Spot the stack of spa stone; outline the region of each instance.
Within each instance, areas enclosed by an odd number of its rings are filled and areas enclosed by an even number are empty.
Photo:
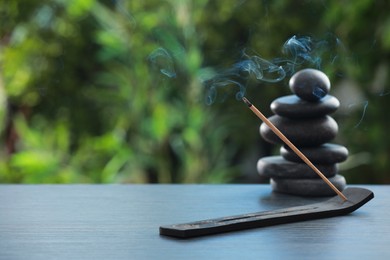
[[[310,160],[339,190],[343,190],[346,185],[345,178],[338,174],[337,164],[347,159],[348,151],[344,146],[328,143],[338,134],[338,125],[329,115],[338,109],[340,103],[337,98],[328,94],[330,87],[330,82],[327,76],[320,71],[312,69],[306,69],[298,72],[291,78],[289,84],[290,88],[295,95],[280,97],[272,102],[271,109],[276,115],[270,117],[269,120]],[[335,195],[334,191],[308,166],[288,147],[285,145],[280,148],[280,156],[263,157],[258,161],[257,168],[260,175],[271,179],[273,191],[297,195],[312,196],[326,196]],[[267,141],[274,144],[284,144],[272,131],[268,126],[263,123],[260,128],[260,134]]]

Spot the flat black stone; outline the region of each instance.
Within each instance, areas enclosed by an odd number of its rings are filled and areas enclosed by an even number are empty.
[[[328,142],[335,138],[337,134],[338,130],[338,126],[336,122],[333,118],[326,116],[318,118],[307,119],[303,120],[294,120],[283,117],[276,115],[269,117],[270,121],[291,141],[294,145],[299,147],[312,146],[317,146]],[[274,144],[284,144],[282,140],[279,139],[266,124],[262,123],[260,127],[260,133],[263,138],[267,141]]]
[[[313,163],[324,164],[332,164],[342,162],[346,160],[348,156],[348,149],[342,145],[327,143],[320,146],[312,147],[303,147],[298,149]],[[281,155],[287,160],[294,162],[299,162],[304,163],[290,148],[286,146],[281,146],[280,151]]]
[[[336,194],[322,179],[281,179],[273,178],[270,180],[273,191],[277,192],[303,196],[332,196]],[[329,181],[337,188],[341,191],[346,187],[346,181],[344,177],[340,175],[336,175],[336,176],[329,178]]]
[[[299,71],[292,76],[289,82],[289,84],[291,91],[302,99],[308,101],[315,102],[321,99],[326,96],[329,92],[330,88],[330,83],[329,79],[326,74],[321,71],[314,69],[304,69]]]
[[[264,157],[258,160],[257,167],[258,174],[264,177],[277,178],[302,179],[309,178],[318,178],[319,176],[308,166],[304,163],[293,162],[286,160],[281,156],[271,156],[267,157]],[[314,164],[327,178],[332,177],[337,174],[338,168],[336,164]]]
[[[323,98],[317,102],[312,102],[306,101],[301,99],[295,95],[290,95],[278,98],[273,101],[270,106],[272,111],[276,114],[280,116],[291,118],[296,118],[300,119],[307,118],[320,117],[332,113],[336,111],[340,105],[339,101],[335,96],[327,95]]]

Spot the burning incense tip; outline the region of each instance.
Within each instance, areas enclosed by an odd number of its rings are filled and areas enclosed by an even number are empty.
[[[248,105],[249,109],[251,109],[253,113],[257,115],[279,138],[288,146],[293,150],[295,154],[303,160],[313,171],[319,175],[323,180],[332,190],[336,192],[337,195],[345,201],[349,200],[344,196],[342,192],[338,190],[320,170],[290,141],[279,129],[252,104],[247,98],[243,97],[242,98],[243,102]]]
[[[252,105],[252,103],[245,97],[242,98],[242,99],[245,104],[249,106],[247,107],[251,107]]]

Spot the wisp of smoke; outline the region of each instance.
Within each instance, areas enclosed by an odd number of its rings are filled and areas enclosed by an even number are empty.
[[[176,77],[176,73],[174,67],[174,61],[172,57],[167,50],[161,47],[155,50],[150,54],[148,58],[153,67],[158,70],[167,77],[172,78]]]
[[[321,66],[322,60],[321,55],[329,45],[328,41],[315,41],[310,37],[306,36],[302,37],[298,37],[294,35],[283,44],[281,53],[285,56],[269,60],[265,59],[257,55],[249,55],[244,52],[242,59],[231,67],[219,73],[204,83],[206,91],[206,104],[212,104],[217,98],[217,92],[222,90],[223,87],[238,87],[238,91],[235,98],[240,99],[245,93],[247,84],[245,83],[251,78],[261,82],[272,83],[276,83],[282,81],[286,76],[290,76],[303,66],[313,67],[319,69]],[[325,93],[313,93],[322,97]]]
[[[364,101],[363,102],[363,108],[362,115],[359,121],[354,127],[355,128],[359,127],[363,120],[365,116],[368,105],[368,100]]]
[[[320,70],[323,60],[322,56],[334,45],[340,44],[338,39],[334,37],[332,39],[317,41],[308,36],[299,37],[294,35],[285,42],[282,47],[282,52],[283,56],[269,60],[263,58],[256,54],[250,55],[244,51],[241,59],[230,67],[217,72],[207,78],[200,79],[205,89],[206,103],[211,104],[218,100],[224,100],[228,96],[235,93],[235,97],[240,100],[245,95],[249,80],[253,79],[258,82],[275,83],[282,81],[285,77],[290,76],[299,69],[305,67],[313,67]],[[158,48],[149,55],[149,60],[154,67],[167,77],[172,78],[176,77],[176,72],[174,68],[175,63],[180,63],[174,59],[168,50],[160,47]],[[325,93],[313,93],[321,97]],[[333,63],[336,58],[332,58]]]
[[[283,68],[267,60],[255,55],[251,56],[244,54],[245,58],[235,64],[230,68],[221,71],[209,79],[203,81],[203,84],[206,90],[206,104],[213,104],[219,95],[219,100],[224,100],[236,88],[235,98],[240,101],[245,94],[247,82],[249,78],[253,78],[258,81],[273,83],[281,81],[285,78],[286,74]]]
[[[259,80],[272,83],[281,81],[286,75],[286,74],[283,68],[271,62],[257,56],[249,56],[242,61],[235,64],[234,67],[240,71],[238,72],[247,72],[249,76],[253,75],[257,80]]]

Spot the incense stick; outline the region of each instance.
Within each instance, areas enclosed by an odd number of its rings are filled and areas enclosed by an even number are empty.
[[[248,106],[252,111],[255,114],[278,136],[283,142],[293,150],[295,154],[301,158],[311,169],[319,175],[332,190],[336,192],[336,194],[340,197],[345,201],[349,200],[344,196],[342,192],[336,188],[316,166],[287,138],[281,131],[252,104],[247,98],[243,97],[242,99],[244,103],[248,105]]]

